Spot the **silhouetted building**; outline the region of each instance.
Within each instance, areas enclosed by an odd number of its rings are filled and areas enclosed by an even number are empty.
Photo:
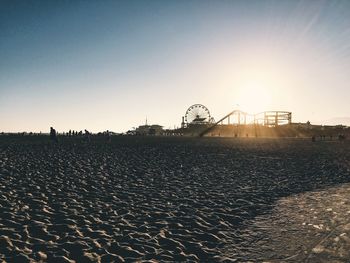
[[[157,125],[149,125],[145,124],[147,125],[142,125],[137,128],[136,129],[136,134],[139,135],[162,135],[164,131],[163,128],[163,126]]]

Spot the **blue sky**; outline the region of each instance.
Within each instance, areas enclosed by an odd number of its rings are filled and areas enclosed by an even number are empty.
[[[76,129],[125,131],[144,122],[147,115],[149,122],[163,125],[167,128],[180,125],[181,118],[190,104],[201,103],[206,105],[216,119],[237,107],[252,113],[263,110],[287,110],[293,112],[293,120],[319,123],[329,119],[350,116],[348,101],[350,97],[349,77],[350,69],[350,1],[255,1],[1,1],[0,9],[0,131],[47,131],[51,125],[60,131]]]

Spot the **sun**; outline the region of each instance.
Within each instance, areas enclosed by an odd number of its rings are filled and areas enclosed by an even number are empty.
[[[258,113],[264,111],[270,110],[269,108],[271,105],[271,90],[262,83],[258,83],[254,81],[250,81],[239,87],[237,98],[237,103],[240,109],[249,113],[253,114]]]

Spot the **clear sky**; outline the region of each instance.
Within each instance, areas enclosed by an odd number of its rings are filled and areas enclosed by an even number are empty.
[[[180,125],[182,116],[190,105],[200,103],[206,105],[216,120],[237,107],[252,113],[265,110],[285,110],[293,112],[293,121],[319,123],[333,118],[350,117],[350,1],[285,1],[281,0],[271,1],[193,1],[189,0],[159,1],[12,1],[1,0],[0,5],[0,131],[47,131],[51,125],[59,131],[87,129],[93,131],[111,130],[121,132],[144,123],[147,115],[149,123],[162,125],[168,128]]]

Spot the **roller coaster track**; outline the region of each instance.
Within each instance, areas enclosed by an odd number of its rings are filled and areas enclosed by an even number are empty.
[[[226,115],[222,118],[201,132],[199,133],[199,137],[203,137],[204,135],[208,133],[227,118],[229,123],[229,117],[235,114],[238,114],[238,124],[240,124],[240,115],[244,116],[244,124],[246,124],[246,116],[250,116],[254,117],[254,124],[259,123],[259,121],[263,121],[263,125],[271,127],[275,126],[275,127],[280,125],[282,124],[291,123],[292,114],[291,112],[283,111],[267,111],[256,114],[249,114],[245,112],[238,110],[234,110]]]
[[[214,128],[226,119],[230,117],[230,116],[236,114],[234,113],[242,114],[244,116],[251,115],[249,114],[248,114],[239,110],[235,110],[226,115],[222,118],[213,124],[209,127],[202,131],[199,135],[199,137],[203,137],[204,135],[208,133]]]

